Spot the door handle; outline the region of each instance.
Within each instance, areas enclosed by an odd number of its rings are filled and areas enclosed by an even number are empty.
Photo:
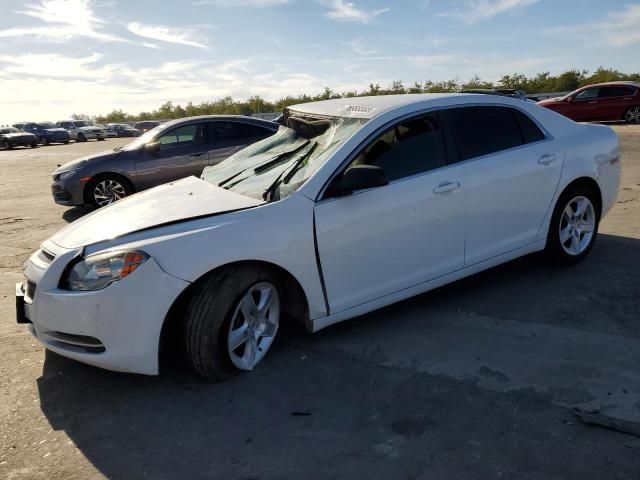
[[[189,156],[193,157],[197,157],[201,156],[205,154],[205,152],[202,152],[198,153],[190,154]]]
[[[542,165],[546,166],[550,164],[556,160],[556,158],[555,154],[544,154],[538,158],[537,162]]]
[[[443,194],[448,193],[457,189],[460,187],[460,183],[456,181],[454,182],[449,182],[443,183],[437,186],[433,189],[433,193],[438,194]]]

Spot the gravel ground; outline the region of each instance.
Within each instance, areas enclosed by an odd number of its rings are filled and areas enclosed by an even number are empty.
[[[200,382],[178,358],[171,359],[162,376],[150,377],[111,373],[73,362],[45,351],[15,320],[14,283],[21,280],[20,266],[44,239],[88,210],[54,205],[48,188],[55,165],[84,155],[124,144],[126,140],[111,140],[0,152],[0,478],[266,478],[401,478],[640,479],[640,437],[619,432],[640,430],[640,126],[615,125],[622,142],[623,183],[617,205],[601,225],[601,234],[588,260],[570,269],[552,269],[535,254],[310,336],[296,326],[287,326],[267,359],[255,372],[215,386]],[[585,425],[572,411],[598,409],[597,426]]]

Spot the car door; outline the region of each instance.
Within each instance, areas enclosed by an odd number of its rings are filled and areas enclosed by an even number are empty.
[[[136,160],[136,168],[138,183],[141,188],[146,188],[193,175],[199,177],[207,164],[206,123],[200,122],[180,125],[170,129],[155,138],[153,143],[157,144],[157,152],[150,148],[145,148],[141,150]]]
[[[570,108],[571,115],[567,115],[575,121],[588,121],[597,119],[597,112],[599,101],[599,87],[592,87],[580,91],[572,97]]]
[[[463,175],[461,165],[447,165],[442,131],[437,114],[432,113],[400,121],[381,132],[363,148],[357,151],[347,167],[362,164],[379,166],[389,178],[389,185],[356,192],[347,196],[333,197],[329,193],[317,203],[314,210],[318,253],[331,313],[335,313],[413,286],[461,268],[464,260]]]
[[[275,129],[271,130],[256,125],[234,120],[218,120],[209,122],[208,129],[208,139],[209,143],[208,160],[208,165],[215,165],[225,160],[225,159],[249,145],[269,136],[275,133]]]
[[[558,151],[556,144],[527,114],[518,109],[501,106],[475,106],[449,109],[445,114],[455,133],[464,165],[466,230],[465,253],[465,266],[472,265],[527,245],[535,241],[543,220],[549,208],[559,182],[563,160],[563,151]]]
[[[608,86],[600,87],[598,101],[597,120],[619,120],[623,119],[628,104],[635,90],[629,87],[619,86]]]

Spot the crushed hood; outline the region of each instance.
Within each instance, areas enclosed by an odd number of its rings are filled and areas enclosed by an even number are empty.
[[[231,192],[194,177],[189,177],[175,182],[159,186],[124,199],[107,207],[98,210],[74,222],[52,236],[50,240],[64,248],[76,248],[115,238],[123,235],[173,222],[249,208],[260,205],[265,202]]]

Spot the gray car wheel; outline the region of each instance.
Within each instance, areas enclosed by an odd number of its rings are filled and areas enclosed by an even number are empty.
[[[640,106],[636,106],[628,109],[625,114],[625,121],[629,123],[640,123]]]
[[[122,177],[114,174],[106,174],[95,177],[87,186],[87,197],[88,202],[99,208],[107,206],[132,194],[133,190],[128,181]]]

